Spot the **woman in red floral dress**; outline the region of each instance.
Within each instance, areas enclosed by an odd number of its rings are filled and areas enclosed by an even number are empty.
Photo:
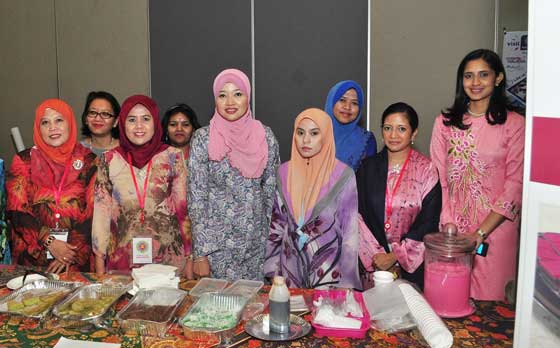
[[[35,114],[34,131],[33,137],[35,146],[15,155],[6,181],[7,195],[7,214],[10,224],[13,263],[29,266],[45,266],[48,272],[60,273],[68,268],[73,270],[88,271],[91,252],[91,222],[93,210],[93,188],[96,174],[95,155],[77,142],[77,129],[73,111],[69,105],[58,99],[47,99],[37,107]]]

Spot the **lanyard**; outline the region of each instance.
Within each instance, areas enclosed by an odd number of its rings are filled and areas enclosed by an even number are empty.
[[[402,180],[405,171],[410,159],[413,150],[410,150],[405,161],[397,179],[393,188],[392,192],[389,192],[389,186],[387,182],[386,191],[386,205],[385,209],[386,215],[386,221],[384,226],[386,232],[392,227],[390,220],[392,213],[392,205],[394,196]]]
[[[136,176],[133,169],[131,157],[130,153],[128,153],[128,162],[136,192],[137,197],[141,210],[140,221],[143,226],[145,219],[145,214],[144,210],[145,202],[147,191],[147,187],[152,161],[149,161],[146,176],[144,180],[143,188],[143,192],[142,197],[140,194],[137,181]]]
[[[68,175],[71,163],[71,159],[65,164],[65,168],[61,179],[59,183],[58,188],[55,184],[53,179],[53,184],[52,186],[54,194],[55,206],[55,227],[58,228],[61,215],[60,212],[60,202],[62,191],[63,186],[66,180],[67,175]]]

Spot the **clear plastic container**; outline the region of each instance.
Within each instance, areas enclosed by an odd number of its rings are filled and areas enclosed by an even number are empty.
[[[233,295],[237,295],[245,298],[249,300],[255,296],[264,284],[262,281],[245,280],[241,279],[236,281],[229,287],[223,291],[224,294]]]
[[[226,288],[228,281],[226,280],[210,278],[202,278],[192,289],[188,295],[199,298],[202,294],[212,292],[218,292]]]
[[[124,308],[115,316],[123,330],[132,331],[141,335],[146,335],[164,337],[167,331],[173,322],[175,313],[177,309],[181,304],[187,293],[181,290],[169,288],[158,288],[154,289],[141,289]]]

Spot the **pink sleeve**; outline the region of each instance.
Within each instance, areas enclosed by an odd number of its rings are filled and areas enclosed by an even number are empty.
[[[373,256],[381,252],[385,252],[384,248],[380,245],[367,226],[363,220],[361,214],[358,214],[358,226],[360,238],[359,249],[359,255],[360,259],[367,272],[374,272],[373,263]]]
[[[507,140],[506,144],[507,152],[505,163],[505,178],[503,190],[494,202],[492,206],[492,210],[502,215],[513,222],[519,215],[521,207],[523,172],[524,149],[525,131],[524,117],[511,112],[507,119],[512,118],[510,122],[506,123],[506,132]]]
[[[413,273],[420,266],[424,260],[424,256],[425,246],[423,242],[417,241],[410,239],[406,238],[399,243],[391,243],[391,249],[395,255],[400,265],[405,271],[409,273]]]
[[[447,177],[447,162],[448,142],[445,136],[448,127],[443,124],[443,116],[439,115],[435,121],[431,139],[430,150],[431,160],[436,167],[439,175],[439,178],[442,191],[442,208],[440,218],[440,227],[449,222],[454,222],[453,213],[450,204]]]

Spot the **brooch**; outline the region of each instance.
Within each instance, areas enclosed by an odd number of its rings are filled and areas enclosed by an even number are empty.
[[[83,168],[84,164],[83,160],[77,159],[73,161],[73,168],[76,170],[81,170]]]

